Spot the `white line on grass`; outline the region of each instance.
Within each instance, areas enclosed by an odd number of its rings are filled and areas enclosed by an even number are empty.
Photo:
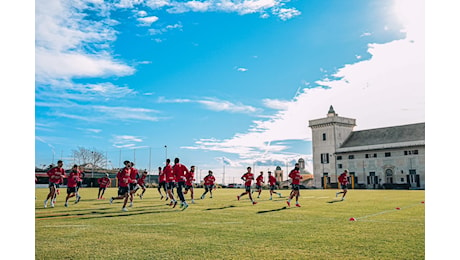
[[[391,209],[393,210],[387,210],[379,212],[372,214],[371,214],[356,218],[353,218],[357,221],[358,220],[367,218],[383,214],[390,212],[394,212],[399,210],[395,209]],[[425,205],[420,203],[414,203],[416,204],[412,204],[405,207],[401,207],[399,208],[400,210],[405,209],[411,208],[416,206],[419,205]]]

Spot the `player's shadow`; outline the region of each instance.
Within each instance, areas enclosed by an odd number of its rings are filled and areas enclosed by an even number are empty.
[[[277,209],[268,210],[262,211],[258,211],[257,214],[261,214],[266,213],[279,211],[283,210],[288,209],[285,205],[284,207]]]
[[[206,211],[214,210],[220,210],[230,208],[237,207],[234,205],[228,205],[230,206],[226,206],[218,208],[208,208],[204,210],[208,210]]]
[[[331,200],[333,201],[329,201],[326,203],[330,203],[333,204],[331,203],[343,202],[343,200]]]

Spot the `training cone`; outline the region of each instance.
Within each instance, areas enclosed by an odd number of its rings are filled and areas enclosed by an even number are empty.
[[[357,220],[353,217],[352,217],[348,220],[351,221],[355,221]]]
[[[424,201],[420,202],[423,204],[424,204]]]
[[[394,209],[399,210],[401,209],[398,207]]]

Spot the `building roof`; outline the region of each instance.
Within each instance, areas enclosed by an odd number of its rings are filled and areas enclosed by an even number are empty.
[[[415,123],[417,124],[412,124],[397,126],[357,131],[352,132],[339,149],[340,150],[344,150],[341,148],[347,148],[365,146],[378,146],[401,143],[410,144],[424,144],[425,138],[425,123]]]

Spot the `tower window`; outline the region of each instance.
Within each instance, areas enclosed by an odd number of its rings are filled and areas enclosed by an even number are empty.
[[[329,162],[329,155],[328,153],[325,153],[321,154],[321,163],[324,164],[328,164]]]
[[[326,139],[326,133],[323,133],[322,136],[322,140],[325,141]]]

